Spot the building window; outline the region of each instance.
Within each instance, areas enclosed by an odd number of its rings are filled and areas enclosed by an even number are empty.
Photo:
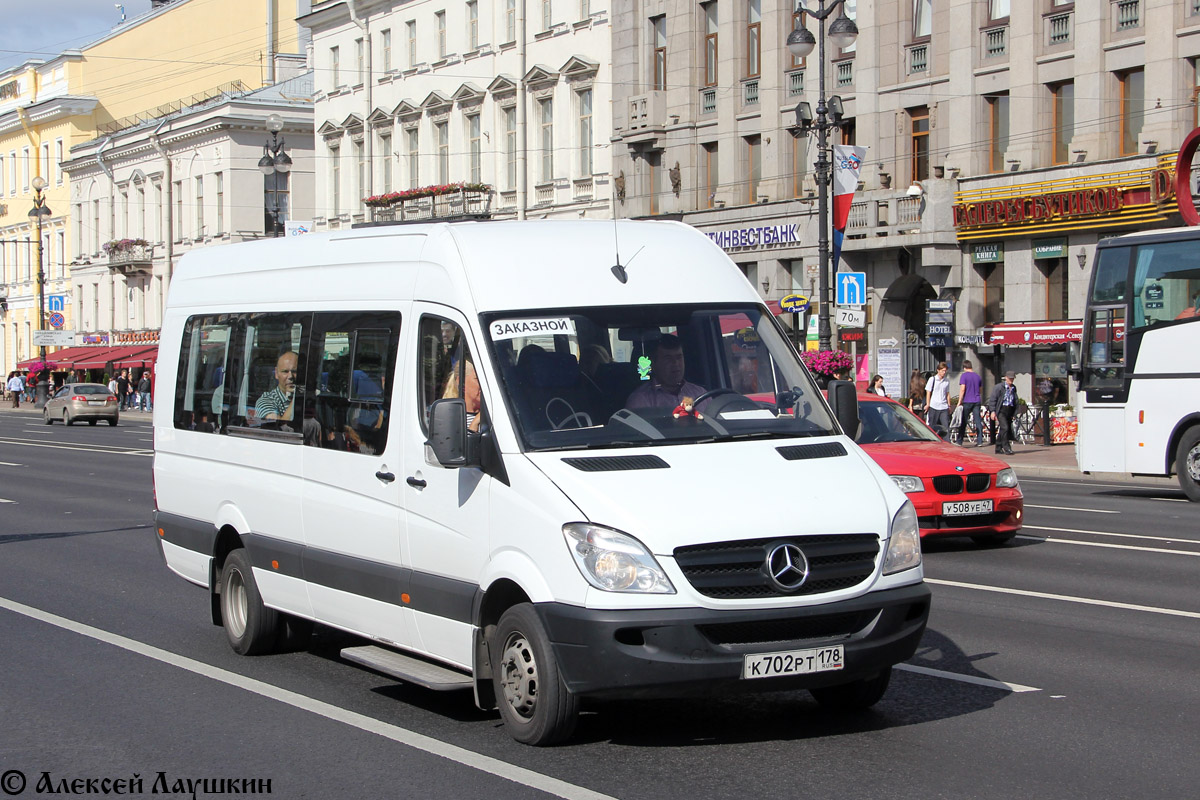
[[[931,35],[932,4],[932,0],[913,0],[913,15],[912,40],[916,41],[927,40]]]
[[[553,103],[551,98],[538,100],[540,132],[541,158],[540,183],[550,183],[554,176],[553,155],[554,151],[553,118]]]
[[[1120,91],[1120,155],[1136,154],[1138,150],[1138,139],[1142,129],[1144,119],[1145,75],[1142,68],[1117,74]]]
[[[1046,320],[1064,320],[1068,318],[1069,312],[1069,279],[1066,259],[1058,258],[1044,260],[1037,262],[1045,278],[1045,296]]]
[[[330,69],[331,85],[333,89],[337,89],[340,85],[340,52],[338,47],[330,47]]]
[[[409,68],[415,67],[417,63],[417,24],[415,20],[411,20],[406,23],[407,43],[407,64]]]
[[[467,17],[467,38],[468,50],[473,51],[478,50],[478,5],[477,0],[469,0],[466,5]]]
[[[340,183],[341,179],[340,158],[340,146],[332,146],[329,148],[330,162],[330,182],[332,215],[336,217],[341,215],[341,190]]]
[[[466,117],[469,149],[469,180],[473,183],[481,183],[481,127],[479,114],[473,114]]]
[[[593,169],[593,146],[594,142],[593,127],[593,93],[590,88],[577,92],[578,114],[577,128],[578,132],[578,148],[579,158],[578,165],[580,177],[591,177]]]
[[[215,201],[216,223],[215,233],[219,235],[224,233],[224,187],[223,172],[215,173]],[[139,220],[139,235],[144,236],[145,221],[144,216],[144,209],[145,195],[143,187],[138,186]]]
[[[654,49],[652,62],[653,66],[652,89],[660,91],[666,89],[666,47],[667,43],[666,30],[666,16],[662,15],[651,19],[652,41]]]
[[[363,85],[365,76],[365,53],[364,40],[360,38],[355,40],[356,60],[356,85]]]
[[[447,48],[446,15],[445,11],[439,11],[435,13],[437,36],[437,51],[439,59],[445,59],[447,52]]]
[[[702,162],[704,173],[705,199],[702,207],[711,208],[715,206],[715,196],[719,187],[719,150],[717,142],[702,144]]]
[[[505,42],[514,42],[516,39],[516,0],[506,0],[504,17],[505,31]]]
[[[705,38],[704,42],[705,86],[716,86],[718,79],[718,15],[717,2],[715,0],[702,5],[704,17],[704,24]]]
[[[984,294],[985,324],[1004,322],[1004,267],[1003,263],[977,265],[976,269],[984,283]]]
[[[381,30],[381,60],[382,68],[385,74],[390,72],[392,68],[392,38],[390,29]]]
[[[41,153],[40,170],[38,174],[49,183],[51,174],[50,169],[50,143],[46,142],[41,145]]]
[[[390,133],[379,134],[379,148],[381,155],[381,173],[382,193],[391,193],[393,184],[393,166],[392,137]]]
[[[1074,85],[1072,81],[1050,86],[1052,98],[1052,112],[1053,142],[1052,163],[1057,164],[1067,163],[1069,159],[1069,146],[1074,134]]]
[[[848,19],[856,22],[857,18],[857,12],[856,8],[857,0],[845,0],[843,9]],[[857,42],[853,42],[848,46],[839,50],[840,56],[852,56],[856,51],[856,46]],[[845,84],[839,83],[839,85],[847,85]]]
[[[757,202],[757,189],[762,177],[762,147],[760,135],[744,137],[746,158],[745,163],[746,189],[745,202],[749,204]]]
[[[551,0],[541,0],[542,31],[549,30],[552,26],[552,4]]]
[[[3,195],[5,188],[5,173],[4,169],[5,163],[5,159],[3,155],[0,155],[0,195]]]
[[[590,15],[590,0],[580,0],[580,22],[589,19]]]
[[[659,183],[661,176],[662,151],[651,151],[646,154],[645,161],[647,168],[647,190],[649,205],[649,215],[659,214]]]
[[[63,171],[60,166],[64,160],[64,142],[62,138],[55,141],[55,161],[54,165],[55,179],[55,185],[60,186],[64,184]]]
[[[23,192],[27,193],[30,191],[31,171],[31,155],[29,147],[24,147],[22,151],[22,186]]]
[[[804,183],[807,172],[808,160],[808,137],[791,137],[792,173],[791,187],[793,197],[799,198],[804,196]]]
[[[449,147],[449,127],[447,122],[434,124],[437,142],[438,183],[443,184],[448,184],[450,171],[449,164],[450,160]]]
[[[1190,60],[1193,76],[1193,86],[1191,96],[1191,101],[1193,108],[1193,127],[1200,127],[1200,58],[1194,58]],[[0,173],[2,173],[2,168],[0,168]]]
[[[506,166],[506,187],[511,190],[516,188],[517,178],[517,145],[516,138],[517,115],[515,106],[509,106],[502,109],[504,132],[504,142]]]
[[[1005,167],[1005,156],[1009,143],[1009,95],[1003,94],[984,98],[988,107],[989,129],[989,172],[1002,172]]]
[[[146,194],[144,184],[138,181],[135,187],[137,198],[137,236],[141,238],[149,238],[149,233],[146,223]],[[217,182],[218,200],[221,198],[220,194],[222,186],[221,179],[222,173],[217,173]],[[221,208],[218,204],[218,223],[220,226],[221,214]]]
[[[288,217],[288,202],[289,174],[276,171],[270,175],[264,175],[264,233],[273,236],[280,236],[284,234],[286,221]]]
[[[761,69],[761,0],[748,0],[746,39],[746,77],[759,77]]]
[[[416,126],[406,130],[407,147],[408,155],[408,180],[409,188],[417,188],[420,186],[419,179],[419,130]]]
[[[182,241],[184,236],[183,202],[182,181],[177,181],[172,184],[174,194],[175,212],[174,217],[175,229],[173,235],[174,241]],[[93,204],[93,238],[94,242],[93,251],[98,253],[99,249],[100,201],[96,200]]]
[[[369,184],[368,165],[365,154],[365,145],[362,139],[353,142],[353,146],[356,165],[355,182],[355,198],[354,208],[361,211],[364,207],[362,201],[367,193]]]
[[[1004,21],[1008,19],[1010,15],[1010,0],[989,0],[989,21],[994,23]]]
[[[928,107],[923,106],[909,110],[911,125],[911,166],[912,180],[921,181],[929,178],[929,136],[930,128]]]
[[[203,237],[205,233],[204,214],[204,189],[202,176],[196,176],[195,181],[195,233],[197,238]],[[127,195],[125,198],[127,208]]]

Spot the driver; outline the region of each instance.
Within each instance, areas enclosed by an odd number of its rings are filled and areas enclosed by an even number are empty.
[[[652,352],[652,371],[649,380],[633,391],[626,401],[625,406],[630,409],[645,408],[660,408],[673,409],[680,405],[684,397],[698,398],[706,392],[703,387],[685,380],[685,361],[681,343],[678,337],[672,334],[664,334],[657,341]]]

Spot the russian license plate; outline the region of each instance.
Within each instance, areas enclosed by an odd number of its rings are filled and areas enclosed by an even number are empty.
[[[89,406],[104,406],[107,402],[103,400],[87,400]]]
[[[841,670],[844,665],[844,649],[842,644],[823,648],[752,654],[746,654],[744,658],[742,679],[765,678]]]
[[[963,501],[943,502],[942,516],[962,516],[992,513],[993,509],[993,500],[983,500]]]

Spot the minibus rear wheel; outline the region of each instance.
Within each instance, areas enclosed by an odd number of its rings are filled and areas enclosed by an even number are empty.
[[[234,651],[242,655],[257,655],[273,652],[277,646],[281,624],[278,612],[265,606],[254,579],[249,558],[244,548],[232,550],[227,556],[222,570],[221,587],[221,607],[222,619],[228,639]]]
[[[491,654],[494,691],[502,719],[510,735],[519,742],[537,746],[551,745],[568,738],[575,729],[580,701],[565,686],[543,625],[531,604],[523,603],[509,608],[500,618],[492,638]]]
[[[822,707],[837,711],[858,711],[867,709],[876,704],[884,695],[888,687],[892,669],[889,667],[872,677],[834,686],[809,689],[810,693]]]

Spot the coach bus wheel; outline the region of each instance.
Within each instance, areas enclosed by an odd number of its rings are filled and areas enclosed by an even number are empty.
[[[272,652],[275,648],[279,637],[280,623],[278,612],[264,606],[252,573],[250,559],[244,549],[236,549],[228,554],[222,571],[221,588],[221,606],[222,618],[228,639],[233,649],[241,655],[257,655]]]
[[[1180,442],[1176,457],[1176,470],[1181,488],[1190,500],[1194,502],[1200,502],[1200,426],[1195,426],[1186,432]]]

